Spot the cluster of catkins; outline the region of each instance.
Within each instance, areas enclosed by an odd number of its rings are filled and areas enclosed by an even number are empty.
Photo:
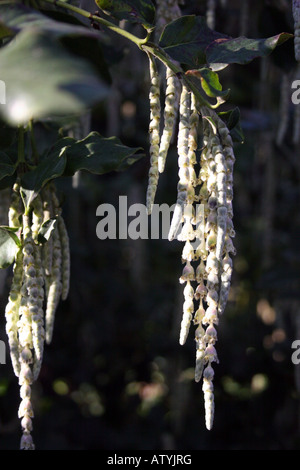
[[[183,83],[180,96],[178,134],[177,140],[179,179],[177,189],[177,198],[169,233],[169,240],[177,239],[185,242],[182,253],[183,270],[179,282],[185,284],[183,310],[179,342],[183,345],[186,341],[192,321],[196,326],[195,334],[196,350],[195,381],[199,382],[202,376],[205,407],[205,418],[207,430],[212,428],[214,415],[213,372],[212,363],[218,361],[215,345],[217,338],[216,327],[227,303],[232,273],[232,256],[236,253],[231,239],[235,236],[232,219],[233,177],[234,156],[232,139],[226,125],[214,110],[198,105],[195,95]],[[163,131],[160,133],[161,108],[159,79],[154,58],[150,56],[150,76],[151,80],[150,95],[150,159],[149,182],[147,192],[147,208],[149,214],[155,197],[159,174],[163,171],[173,129],[175,112],[171,105],[175,95],[175,88],[166,88]],[[197,160],[197,151],[200,145],[199,132],[200,123],[202,127],[201,157]]]
[[[60,206],[53,183],[47,184],[31,203],[29,210],[24,210],[19,183],[14,184],[8,215],[9,226],[16,229],[21,242],[21,246],[16,255],[13,270],[13,276],[8,301],[5,312],[7,332],[13,369],[15,374],[19,379],[21,402],[19,408],[18,415],[21,420],[22,434],[20,449],[25,450],[34,450],[34,444],[31,436],[33,412],[31,400],[31,387],[39,374],[43,358],[44,342],[50,344],[52,337],[55,313],[60,299],[64,300],[68,296],[70,265],[69,241]],[[39,233],[42,225],[50,219],[56,221],[50,237],[45,243],[40,243]]]

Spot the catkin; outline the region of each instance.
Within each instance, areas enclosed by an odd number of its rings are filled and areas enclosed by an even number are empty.
[[[10,350],[10,354],[13,368],[15,374],[18,378],[20,372],[19,351],[18,329],[19,313],[21,298],[21,289],[23,281],[23,254],[22,249],[19,249],[14,263],[13,272],[13,277],[8,300],[5,311],[6,325],[6,331],[8,338]]]
[[[149,138],[150,142],[150,166],[148,178],[148,185],[146,199],[146,205],[148,214],[151,214],[152,208],[154,201],[159,177],[158,162],[160,139],[160,115],[161,111],[160,104],[160,90],[159,77],[155,60],[151,54],[148,54],[149,59],[150,81],[150,91],[149,93],[150,109]]]
[[[177,144],[178,154],[178,169],[179,181],[177,187],[177,198],[169,232],[168,238],[171,242],[176,236],[180,225],[184,216],[184,211],[185,207],[188,202],[188,195],[189,191],[194,192],[193,188],[190,182],[189,142],[190,122],[190,114],[191,110],[190,95],[188,88],[183,84],[180,99],[180,106],[179,111],[180,115]],[[186,227],[190,222],[190,217],[188,214],[185,219]]]
[[[208,430],[212,429],[214,416],[213,362],[219,363],[215,346],[217,339],[216,327],[227,303],[232,273],[232,256],[236,253],[231,239],[235,236],[232,219],[233,177],[234,156],[232,140],[228,128],[213,109],[201,108],[203,135],[203,147],[201,152],[199,176],[196,176],[195,169],[197,162],[196,153],[198,146],[198,133],[199,117],[195,98],[192,94],[190,101],[188,90],[183,86],[181,95],[178,143],[178,162],[179,172],[178,195],[169,235],[169,239],[174,238],[179,225],[183,221],[183,226],[177,238],[185,242],[182,254],[182,262],[185,264],[179,281],[186,284],[183,291],[184,300],[179,339],[180,344],[185,344],[192,320],[196,327],[195,334],[196,350],[195,381],[199,382],[203,377],[203,388],[206,426]],[[199,303],[195,312],[195,302]],[[196,280],[196,286],[191,285]]]
[[[31,229],[30,218],[27,214],[23,214],[23,282],[21,294],[20,319],[18,323],[19,346],[20,352],[20,369],[19,380],[21,400],[18,413],[18,417],[22,419],[21,423],[23,435],[21,439],[20,448],[26,450],[33,450],[34,446],[31,435],[32,427],[32,422],[31,418],[34,416],[31,401],[31,386],[34,380],[31,365],[33,361],[32,351],[33,347],[32,318],[34,314],[33,308],[39,308],[39,303],[36,286],[37,273],[34,254],[34,244]]]
[[[166,160],[172,137],[176,118],[176,109],[177,77],[168,66],[166,69],[166,88],[165,97],[164,120],[164,127],[160,143],[158,161],[158,169],[161,174],[164,171]]]
[[[43,358],[44,344],[45,338],[49,344],[52,337],[55,312],[61,296],[64,300],[68,296],[70,263],[69,241],[59,202],[53,185],[49,184],[38,194],[25,211],[20,193],[20,186],[17,182],[13,188],[11,200],[8,212],[8,220],[10,227],[18,228],[21,246],[16,255],[13,267],[13,277],[7,304],[5,310],[6,328],[10,349],[10,354],[14,372],[19,379],[21,402],[19,408],[18,415],[21,420],[22,433],[20,448],[26,450],[31,450],[35,448],[31,434],[32,430],[33,407],[31,401],[31,388],[34,381],[38,378]],[[52,218],[57,218],[56,227],[48,240],[42,246],[39,239],[39,235],[42,224]],[[46,303],[46,313],[43,311]],[[44,326],[46,321],[46,333]]]

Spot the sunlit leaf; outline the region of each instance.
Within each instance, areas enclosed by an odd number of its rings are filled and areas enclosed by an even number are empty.
[[[27,123],[29,119],[34,118],[40,119],[46,117],[64,116],[81,112],[101,100],[107,95],[108,89],[93,67],[83,59],[70,54],[59,42],[43,33],[33,30],[23,30],[9,44],[0,49],[0,62],[1,78],[6,84],[6,105],[0,106],[0,111],[4,119],[13,125]]]

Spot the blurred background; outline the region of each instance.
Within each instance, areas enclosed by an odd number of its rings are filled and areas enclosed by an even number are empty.
[[[112,80],[110,97],[83,119],[86,131],[95,130],[106,136],[117,135],[127,145],[145,148],[146,156],[125,172],[96,176],[83,172],[71,181],[66,179],[59,182],[58,189],[64,198],[63,212],[69,233],[71,248],[71,289],[68,299],[58,306],[52,344],[46,347],[40,377],[33,387],[35,415],[33,436],[37,449],[44,450],[256,450],[300,450],[300,366],[292,363],[292,342],[300,337],[300,213],[299,209],[300,179],[299,113],[291,101],[291,82],[298,76],[292,40],[279,47],[272,55],[244,66],[232,65],[219,73],[224,89],[231,88],[231,95],[223,110],[236,106],[240,107],[245,143],[235,145],[236,162],[234,177],[234,224],[236,229],[234,271],[228,305],[218,327],[217,349],[220,362],[215,368],[215,418],[212,432],[205,429],[202,385],[194,382],[195,347],[192,328],[185,347],[178,344],[183,298],[178,278],[181,274],[181,243],[162,240],[99,240],[96,235],[97,218],[96,209],[100,204],[111,203],[118,209],[119,196],[126,195],[129,203],[145,203],[149,164],[148,139],[149,108],[148,99],[148,59],[135,47],[118,38],[110,68]],[[267,37],[283,32],[293,32],[291,1],[215,1],[215,29],[230,36]],[[17,413],[19,402],[19,386],[11,368],[9,355],[7,350],[7,365],[0,365],[0,450],[13,450],[19,447],[20,425]],[[177,171],[176,141],[170,151],[165,172],[160,179],[156,202],[172,204],[176,201]],[[181,5],[182,14],[206,15],[208,2],[197,0]],[[1,312],[5,310],[12,272],[2,273]],[[6,338],[3,314],[0,323],[0,338]],[[82,6],[94,11],[94,2],[82,2]]]

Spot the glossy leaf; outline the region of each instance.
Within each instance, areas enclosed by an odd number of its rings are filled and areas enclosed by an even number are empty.
[[[12,229],[4,226],[0,226],[0,269],[6,268],[14,262],[16,254],[21,244],[19,239]]]
[[[141,148],[131,148],[122,144],[120,140],[116,137],[105,138],[96,132],[91,132],[85,139],[78,141],[66,149],[67,162],[64,174],[66,176],[74,175],[79,170],[85,170],[89,172],[101,175],[113,171],[121,171],[125,169],[142,157]]]
[[[155,9],[153,4],[151,0],[96,0],[96,3],[103,12],[116,18],[119,20],[125,19],[133,23],[138,23],[142,25],[147,29],[152,29],[154,26]]]
[[[6,104],[0,107],[3,119],[13,125],[27,123],[30,118],[41,119],[80,113],[105,97],[108,91],[107,87],[90,64],[83,59],[70,54],[58,41],[38,31],[25,29],[21,32],[7,45],[0,49],[0,61],[1,79],[7,84],[6,91]]]

